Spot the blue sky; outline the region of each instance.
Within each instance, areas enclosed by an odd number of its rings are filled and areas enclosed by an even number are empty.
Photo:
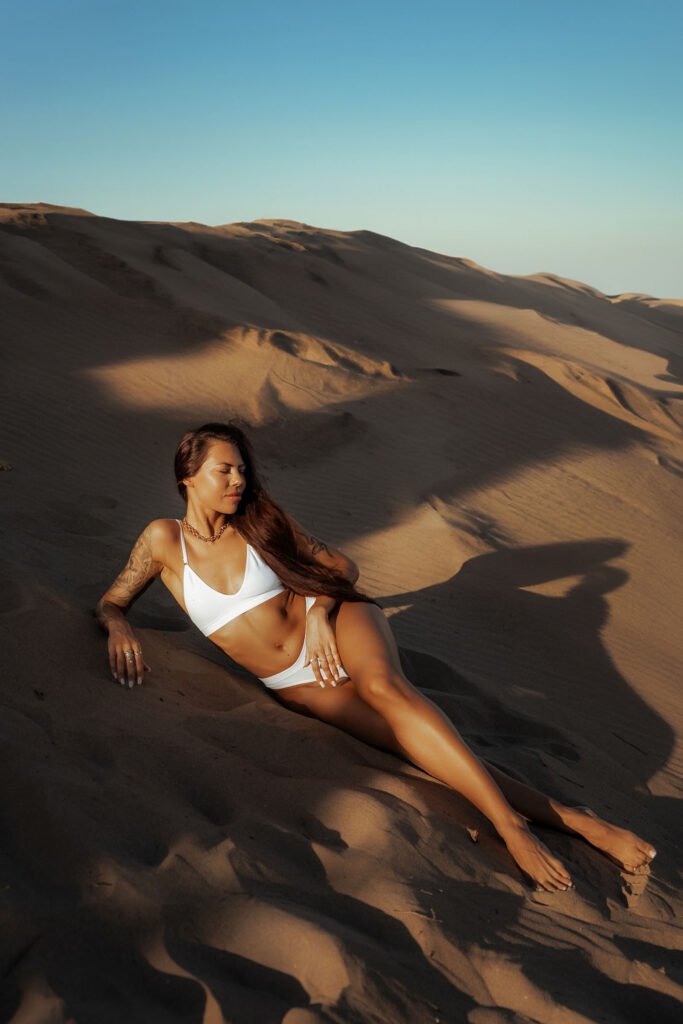
[[[0,200],[66,204],[116,218],[224,223],[268,217],[289,218],[337,230],[369,229],[446,254],[467,257],[500,272],[524,274],[545,271],[582,280],[609,293],[633,291],[683,299],[683,69],[683,4],[677,0],[575,0],[570,4],[547,0],[392,0],[260,0],[136,0],[0,0],[3,42],[0,59]]]

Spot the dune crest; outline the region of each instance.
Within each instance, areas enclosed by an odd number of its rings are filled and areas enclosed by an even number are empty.
[[[515,277],[366,230],[343,232],[276,217],[223,225],[123,221],[48,203],[0,203],[0,299],[3,315],[2,553],[1,557],[3,850],[2,1019],[13,1023],[123,1020],[308,1024],[377,1021],[567,1024],[678,1019],[683,991],[680,873],[683,764],[681,739],[683,430],[683,298],[612,294],[549,272]],[[547,828],[535,831],[572,871],[576,893],[533,895],[490,825],[465,800],[418,768],[315,720],[289,712],[194,629],[158,583],[128,613],[154,671],[135,693],[114,685],[92,607],[126,560],[132,542],[150,519],[182,515],[172,471],[173,448],[186,428],[232,417],[250,433],[270,491],[308,529],[348,553],[361,567],[360,585],[381,602],[399,643],[404,671],[448,714],[481,758],[571,803],[582,803],[653,841],[659,852],[649,877],[628,877],[586,843]]]

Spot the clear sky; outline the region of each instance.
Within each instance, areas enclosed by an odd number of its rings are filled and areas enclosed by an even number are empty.
[[[270,217],[289,218],[337,230],[368,229],[449,255],[464,256],[503,273],[552,272],[589,283],[608,293],[632,291],[683,299],[683,1],[666,0],[332,0],[0,0],[0,200],[66,204],[116,218],[224,223]]]

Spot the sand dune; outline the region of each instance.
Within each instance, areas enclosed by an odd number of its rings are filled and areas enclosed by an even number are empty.
[[[338,232],[284,219],[218,225],[119,221],[49,204],[0,204],[0,307],[2,311],[2,646],[2,899],[0,1019],[18,1023],[142,1021],[253,1024],[650,1022],[680,1021],[683,986],[683,900],[680,893],[682,746],[683,299],[614,294],[546,272],[516,277],[367,231]],[[396,635],[407,675],[447,712],[480,756],[570,802],[581,802],[650,839],[659,850],[649,878],[629,877],[583,842],[548,829],[535,830],[572,870],[576,893],[533,894],[489,824],[465,800],[422,771],[324,724],[289,712],[194,629],[158,583],[129,612],[154,672],[136,693],[113,684],[92,609],[149,519],[183,513],[172,475],[172,451],[185,428],[228,417],[244,421],[275,497],[311,530],[349,554],[361,568],[360,586],[380,601]]]

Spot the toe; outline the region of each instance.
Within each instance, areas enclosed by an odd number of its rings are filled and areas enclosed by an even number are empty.
[[[560,892],[568,890],[568,882],[560,879],[554,879],[554,891],[560,891]]]
[[[549,861],[550,866],[555,876],[564,884],[568,884],[571,880],[571,876],[561,861],[554,857],[551,857]]]
[[[550,891],[557,891],[563,889],[567,883],[559,874],[551,869],[549,869],[547,874],[545,877],[545,884]]]
[[[656,851],[650,844],[643,842],[638,849],[639,855],[638,866],[645,868],[649,868],[649,865],[656,855]]]
[[[569,876],[564,876],[560,878],[559,877],[558,882],[559,888],[563,890],[567,890],[573,886],[573,882]]]
[[[543,843],[541,853],[547,874],[559,887],[563,888],[571,882],[571,877],[561,860],[553,855]]]
[[[550,868],[551,874],[553,878],[558,884],[563,886],[568,884],[571,880],[569,874],[562,868],[557,868],[551,863]]]
[[[634,836],[634,846],[638,853],[642,856],[643,860],[650,860],[655,856],[656,852],[655,848],[653,847],[651,843],[636,836]]]

